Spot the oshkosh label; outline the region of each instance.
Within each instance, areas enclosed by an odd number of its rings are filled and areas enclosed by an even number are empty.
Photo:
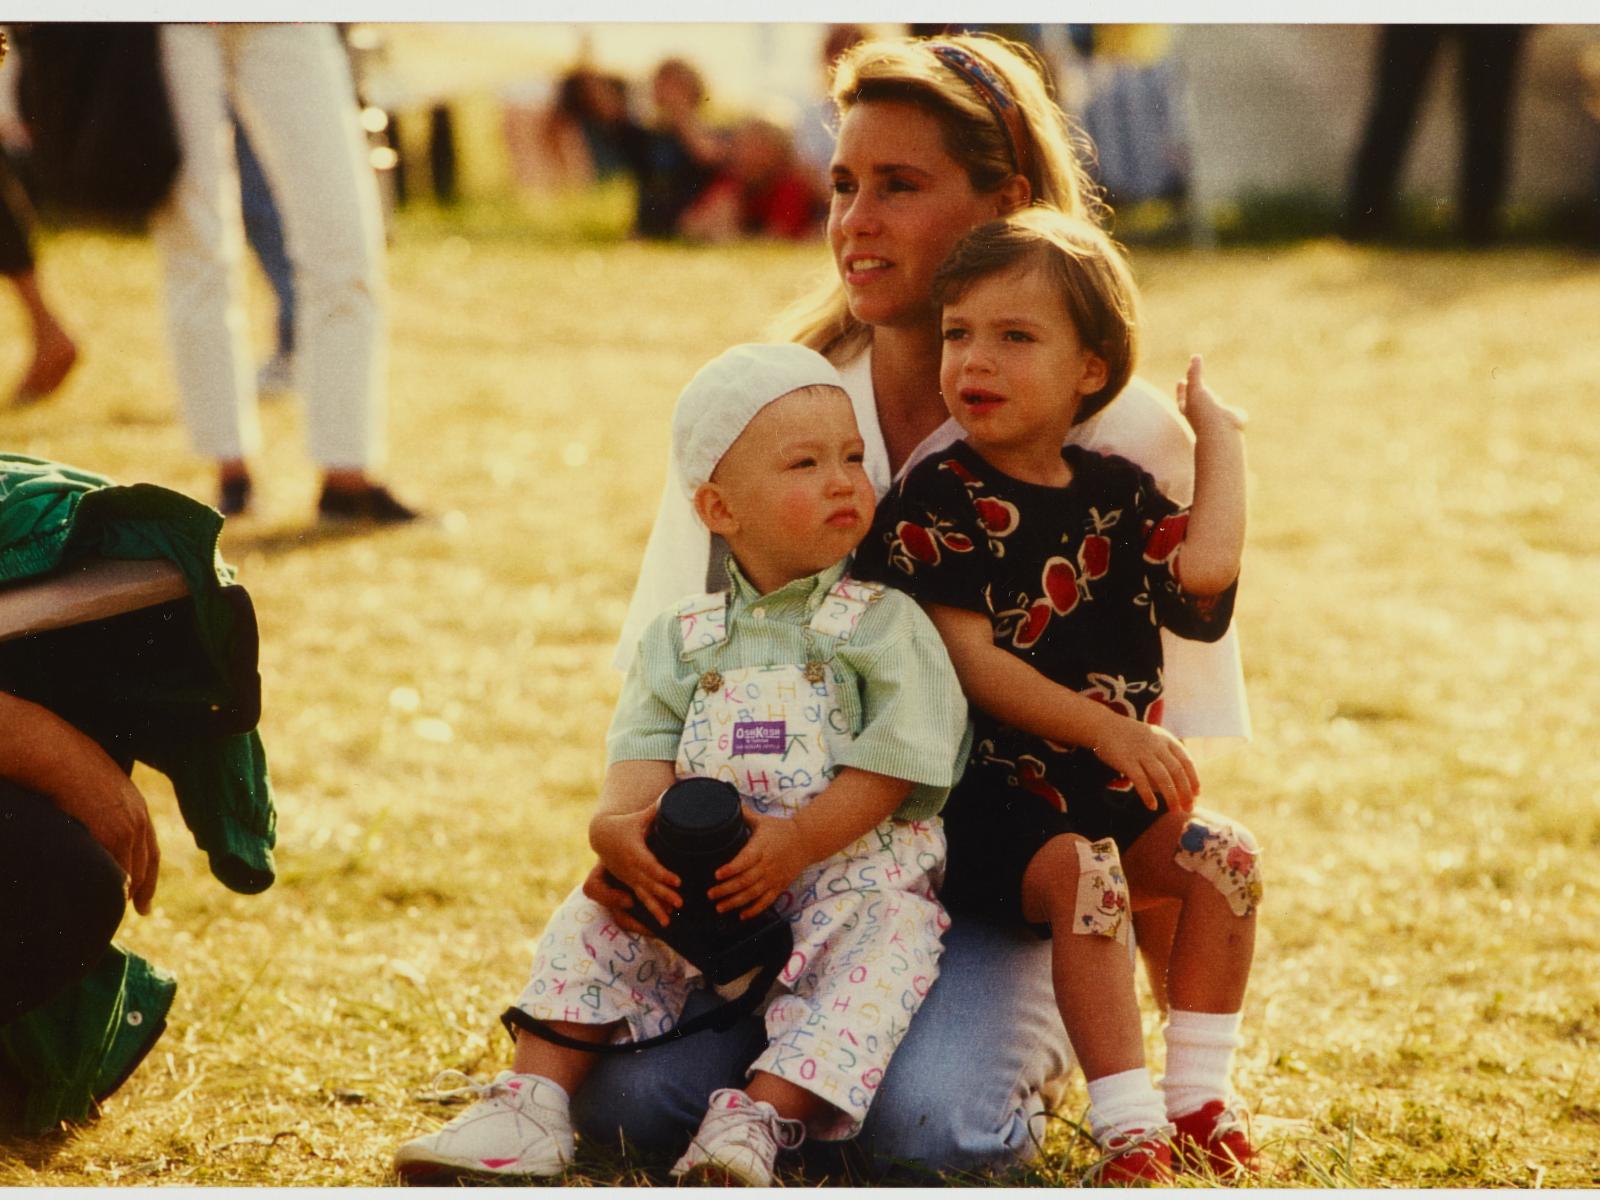
[[[785,721],[766,721],[736,722],[733,728],[732,756],[749,754],[783,753],[786,743]]]

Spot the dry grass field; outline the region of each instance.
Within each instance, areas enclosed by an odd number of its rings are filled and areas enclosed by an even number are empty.
[[[1251,411],[1252,526],[1239,612],[1256,739],[1201,761],[1208,798],[1252,824],[1268,849],[1268,898],[1236,1081],[1269,1130],[1267,1183],[1283,1186],[1593,1186],[1600,1183],[1600,769],[1596,755],[1600,684],[1600,362],[1594,330],[1600,287],[1594,260],[1558,251],[1416,254],[1314,243],[1222,254],[1140,250],[1134,260],[1147,295],[1146,375],[1166,381],[1199,349],[1214,387]],[[732,341],[751,339],[824,260],[817,247],[717,251],[528,238],[510,221],[463,225],[405,216],[392,251],[392,478],[437,517],[417,528],[349,536],[317,528],[296,400],[266,407],[261,513],[229,525],[223,541],[261,613],[266,742],[279,808],[279,882],[260,897],[232,896],[210,878],[161,777],[140,769],[166,853],[153,916],[128,919],[121,938],[180,979],[168,1034],[95,1123],[43,1139],[0,1144],[0,1185],[382,1185],[393,1145],[448,1113],[414,1098],[443,1067],[490,1075],[508,1056],[495,1016],[519,987],[541,919],[587,866],[584,832],[618,680],[607,663],[662,482],[670,403],[697,364]],[[85,362],[59,398],[29,411],[0,411],[0,446],[211,497],[212,479],[181,433],[160,322],[158,261],[145,240],[72,232],[45,241],[47,282],[84,342]],[[1074,1089],[1041,1166],[1008,1182],[1065,1183],[1090,1152],[1069,1130],[1085,1102]],[[661,1165],[590,1158],[569,1183],[661,1182]],[[0,380],[22,368],[21,318],[0,306]]]

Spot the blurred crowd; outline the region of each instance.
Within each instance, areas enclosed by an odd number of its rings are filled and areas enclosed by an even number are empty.
[[[822,40],[814,103],[792,123],[765,113],[743,113],[721,122],[708,116],[713,107],[705,79],[695,65],[680,57],[664,58],[641,86],[582,61],[559,77],[549,98],[508,96],[504,112],[504,131],[518,185],[532,193],[581,189],[620,175],[632,180],[636,196],[634,232],[644,238],[681,237],[714,243],[744,237],[803,238],[819,234],[827,207],[825,176],[832,143],[824,110],[828,66],[865,33],[858,25],[833,25]]]
[[[300,392],[311,412],[309,449],[324,471],[320,513],[405,521],[414,513],[374,479],[384,445],[382,239],[390,209],[406,199],[406,168],[394,110],[417,101],[390,96],[386,108],[363,98],[363,75],[382,71],[385,34],[380,26],[102,27],[41,24],[17,29],[10,68],[0,73],[0,267],[27,316],[34,350],[10,397],[18,405],[49,397],[73,371],[82,346],[50,296],[29,232],[31,202],[42,198],[55,214],[86,210],[150,227],[166,263],[172,356],[194,445],[219,465],[218,507],[231,516],[251,509],[256,398]],[[526,77],[499,94],[501,130],[512,183],[532,204],[620,185],[632,196],[632,236],[708,243],[821,237],[828,209],[833,120],[826,97],[831,64],[870,31],[851,23],[819,26],[808,94],[736,104],[714,94],[698,63],[675,55],[632,78],[600,65],[587,41],[564,72]],[[990,30],[1033,49],[1082,135],[1086,166],[1118,218],[1152,200],[1167,228],[1203,243],[1210,233],[1195,201],[1191,93],[1172,27],[1156,25],[911,25],[913,34]],[[1492,243],[1500,233],[1516,93],[1528,26],[1382,26],[1374,44],[1366,119],[1350,158],[1339,232],[1354,240],[1394,236],[1399,183],[1429,75],[1445,54],[1458,54],[1460,159],[1456,233],[1467,243]],[[274,343],[245,371],[238,280],[241,245],[251,249],[277,300]],[[427,176],[440,203],[456,199],[457,146],[450,98],[427,100]],[[232,144],[226,164],[212,150]]]

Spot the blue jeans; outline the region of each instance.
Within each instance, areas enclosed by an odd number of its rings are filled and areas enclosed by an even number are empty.
[[[1072,1065],[1072,1056],[1053,996],[1049,942],[1030,933],[964,917],[946,933],[940,973],[891,1062],[856,1145],[876,1172],[898,1167],[971,1171],[999,1168],[1031,1158],[1044,1131],[1040,1090]],[[727,1033],[701,1033],[653,1051],[602,1058],[572,1103],[576,1127],[586,1138],[615,1143],[619,1134],[641,1152],[664,1155],[680,1153],[701,1121],[711,1090],[744,1085],[746,1068],[767,1041],[762,1023],[753,1017]],[[697,992],[684,1015],[699,1011],[716,999],[708,992]]]
[[[235,144],[241,192],[241,211],[247,240],[273,290],[277,302],[276,353],[286,356],[293,353],[294,344],[295,298],[292,266],[287,251],[282,220],[268,181],[244,129],[235,118],[234,123]]]

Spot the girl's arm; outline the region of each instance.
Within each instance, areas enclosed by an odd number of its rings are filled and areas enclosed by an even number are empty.
[[[929,604],[925,608],[942,637],[970,703],[1012,727],[1058,743],[1085,747],[1131,782],[1144,804],[1154,810],[1157,794],[1174,810],[1189,811],[1199,790],[1199,777],[1183,744],[1167,730],[1118,714],[1102,704],[1054,682],[1023,660],[993,644],[989,618],[972,610]]]
[[[1200,597],[1216,596],[1228,588],[1239,576],[1245,534],[1246,514],[1245,458],[1243,437],[1244,413],[1220,402],[1203,383],[1201,357],[1192,356],[1186,380],[1177,384],[1177,403],[1195,432],[1195,487],[1185,536],[1177,557],[1176,571],[1184,591]]]
[[[910,795],[912,782],[847,766],[792,819],[747,814],[753,835],[736,856],[715,872],[720,882],[708,891],[720,913],[737,909],[742,917],[754,917],[778,898],[808,866],[836,854],[889,818]]]

